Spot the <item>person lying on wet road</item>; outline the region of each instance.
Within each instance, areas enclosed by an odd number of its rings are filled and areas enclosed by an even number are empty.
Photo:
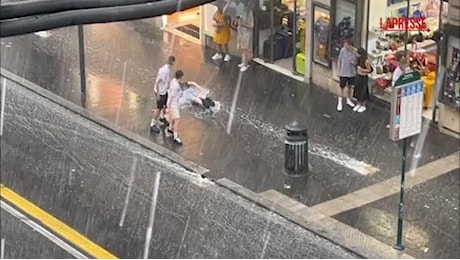
[[[210,109],[215,106],[215,102],[209,97],[207,96],[209,92],[209,91],[205,89],[196,83],[196,82],[189,81],[182,84],[183,91],[181,103],[184,104],[188,103],[198,105],[204,108],[205,109]]]

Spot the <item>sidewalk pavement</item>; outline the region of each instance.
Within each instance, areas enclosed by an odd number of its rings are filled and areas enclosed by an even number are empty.
[[[165,135],[151,134],[152,140],[211,170],[210,178],[217,179],[225,177],[256,192],[262,192],[273,189],[286,194],[309,206],[313,206],[350,193],[399,175],[401,166],[401,146],[388,139],[388,130],[386,126],[390,112],[371,103],[366,113],[358,114],[346,109],[340,113],[335,111],[336,96],[317,86],[309,86],[255,64],[242,75],[240,87],[237,86],[239,71],[236,65],[239,61],[235,57],[229,64],[217,64],[202,58],[211,56],[209,50],[204,52],[200,47],[138,22],[129,22],[87,26],[85,34],[88,77],[88,92],[87,109],[143,136],[148,136],[151,111],[154,105],[151,95],[152,84],[158,67],[162,65],[168,55],[173,54],[178,58],[177,67],[184,70],[187,79],[203,84],[211,90],[212,97],[223,104],[222,111],[214,117],[205,117],[194,109],[184,111],[181,135],[185,145],[177,147]],[[2,39],[2,60],[14,60],[14,63],[2,62],[3,67],[79,104],[78,50],[76,28],[72,27],[53,31],[51,37],[44,39],[31,35],[15,38]],[[308,127],[310,139],[310,161],[314,169],[309,175],[307,183],[293,186],[292,190],[283,190],[283,125],[296,120]],[[418,166],[440,159],[458,150],[458,140],[439,133],[437,129],[429,127]],[[454,229],[443,226],[442,231],[428,231],[433,240],[449,241],[458,236],[458,220],[453,222]],[[458,180],[458,172],[445,175],[452,190],[447,196],[453,201],[452,208],[458,207]],[[434,211],[432,207],[406,214],[415,216],[413,221],[436,223],[437,219],[425,219],[423,211]],[[228,135],[227,130],[232,102],[236,103],[235,117]],[[383,209],[386,214],[392,214],[397,205],[397,199],[388,196],[393,204]],[[413,149],[409,149],[408,163],[416,162],[413,156]],[[458,256],[458,247],[449,250],[451,256]],[[425,254],[419,245],[414,255]],[[356,219],[345,213],[347,217],[339,216],[345,223],[347,219]],[[429,256],[444,255],[433,249]],[[446,190],[443,186],[435,185],[437,190]],[[235,102],[235,89],[240,89]]]

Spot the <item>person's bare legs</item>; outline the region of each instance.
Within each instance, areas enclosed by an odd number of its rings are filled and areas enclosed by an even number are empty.
[[[349,99],[352,99],[353,95],[352,96],[353,86],[351,85],[349,85],[345,88],[347,88],[347,97],[345,98]]]
[[[224,58],[224,62],[225,61],[227,62],[231,60],[231,56],[229,54],[229,48],[228,44],[223,44],[222,46],[221,44],[222,50],[222,54]]]
[[[241,52],[242,60],[242,64],[244,65],[248,65],[248,56],[247,58],[248,54],[247,55],[248,50],[246,49],[242,49]]]

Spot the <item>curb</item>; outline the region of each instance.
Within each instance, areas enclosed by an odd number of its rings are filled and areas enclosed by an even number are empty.
[[[265,197],[249,190],[244,187],[225,178],[222,178],[215,181],[218,185],[228,189],[237,194],[277,214],[325,239],[330,241],[363,258],[372,259],[392,259],[396,258],[413,259],[413,257],[404,253],[399,254],[395,249],[369,236],[330,217],[325,216],[311,208],[304,205],[298,202],[289,202],[291,206],[287,207],[278,202]],[[311,219],[289,208],[299,208],[297,204],[301,204],[303,208],[303,212],[309,212]],[[361,243],[354,234],[360,234],[369,237],[370,243]],[[346,235],[346,230],[353,230],[353,234]],[[343,234],[339,231],[345,231]],[[281,197],[285,195],[281,194]]]
[[[94,122],[122,136],[127,139],[136,143],[168,159],[173,162],[178,164],[188,170],[204,176],[210,172],[209,170],[193,162],[188,160],[177,154],[145,138],[131,132],[99,116],[92,115],[91,112],[82,107],[71,102],[27,80],[22,78],[15,74],[0,67],[0,75],[5,78],[16,83],[37,94],[63,107],[84,118]]]

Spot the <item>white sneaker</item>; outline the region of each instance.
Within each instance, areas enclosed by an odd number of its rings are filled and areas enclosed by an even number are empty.
[[[174,141],[178,144],[182,145],[182,142],[179,137],[175,138],[174,137]]]
[[[350,100],[352,99],[347,99],[347,105],[348,105],[353,108],[354,106],[355,108],[355,104]]]
[[[243,65],[240,69],[241,72],[245,72],[249,67],[249,65]]]
[[[340,111],[338,112],[342,111],[343,107],[343,106],[342,102],[338,102],[337,107],[337,111]]]
[[[224,61],[227,62],[231,60],[231,56],[227,54],[226,54],[224,58]]]
[[[240,68],[244,66],[245,64],[244,63],[240,63],[239,65],[238,63],[238,67],[240,67]]]
[[[219,53],[217,53],[213,56],[212,57],[213,60],[217,60],[222,59],[222,55]]]
[[[361,113],[365,111],[366,111],[366,106],[360,106],[360,108],[356,111],[360,113]]]
[[[361,107],[361,106],[362,105],[358,104],[353,108],[353,112],[354,110],[355,112],[359,110]]]

